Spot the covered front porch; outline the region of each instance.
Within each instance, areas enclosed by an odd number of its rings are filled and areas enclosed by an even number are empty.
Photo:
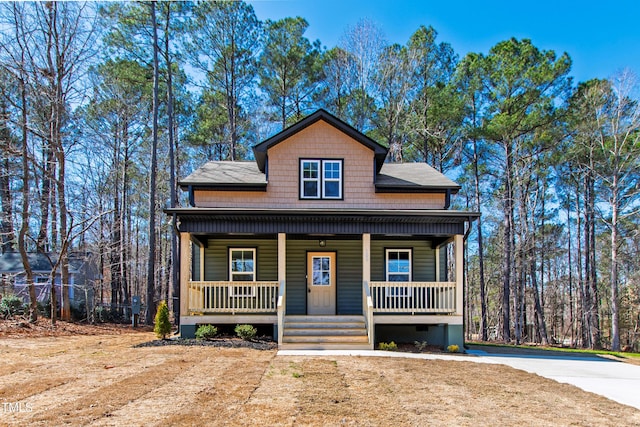
[[[386,336],[395,330],[405,335],[407,330],[427,336],[433,345],[433,336],[441,337],[440,345],[462,344],[463,235],[406,234],[396,235],[381,233],[342,234],[318,233],[213,233],[203,230],[199,232],[181,231],[181,264],[180,329],[182,337],[192,337],[199,324],[234,324],[273,325],[274,336],[280,348],[374,348],[377,328]]]

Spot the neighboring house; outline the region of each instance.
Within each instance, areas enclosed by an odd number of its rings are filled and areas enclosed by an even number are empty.
[[[71,253],[69,257],[69,285],[70,301],[72,306],[79,307],[86,302],[87,296],[91,302],[93,296],[93,285],[99,278],[99,273],[89,254],[83,253]],[[2,295],[12,293],[22,297],[25,302],[29,302],[29,295],[26,283],[26,277],[21,256],[18,252],[9,252],[0,255],[0,276]],[[50,299],[51,286],[50,278],[52,266],[56,261],[59,254],[49,253],[29,253],[28,258],[32,270],[37,300],[42,303],[48,303]],[[58,305],[61,300],[61,278],[59,268],[55,276],[56,291],[58,296]]]
[[[423,341],[444,346],[463,343],[463,244],[465,232],[479,213],[449,210],[451,198],[461,187],[425,163],[397,164],[385,163],[388,149],[321,109],[296,124],[253,147],[255,162],[209,161],[179,183],[188,193],[191,207],[165,210],[176,215],[181,242],[180,294],[180,332],[183,337],[193,337],[198,324],[272,324],[280,348],[373,348],[376,341]],[[447,256],[447,246],[452,245],[453,260]]]

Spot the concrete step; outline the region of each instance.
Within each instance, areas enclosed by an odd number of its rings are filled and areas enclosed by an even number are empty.
[[[364,316],[360,315],[325,315],[319,316],[313,315],[309,316],[303,315],[285,315],[285,323],[346,323],[351,322],[360,323],[364,323]]]
[[[335,328],[323,327],[319,328],[299,327],[294,328],[286,326],[283,332],[283,336],[354,336],[367,335],[366,329],[363,327],[358,328],[344,327]]]
[[[282,343],[279,347],[279,349],[284,350],[370,350],[373,348],[367,343],[363,344],[359,343]]]
[[[340,344],[359,343],[368,343],[368,336],[364,335],[360,336],[351,336],[347,337],[343,336],[335,336],[326,335],[322,336],[283,336],[283,343],[333,343]]]
[[[325,323],[317,322],[291,322],[285,321],[285,329],[316,329],[320,330],[325,329],[362,329],[366,327],[364,321],[360,322],[323,322]]]
[[[358,315],[336,316],[301,316],[296,315],[285,317],[283,328],[283,341],[280,348],[285,349],[371,349],[365,324],[364,316]]]

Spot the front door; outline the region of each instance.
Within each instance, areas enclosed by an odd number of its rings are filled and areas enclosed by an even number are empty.
[[[307,315],[335,315],[336,293],[336,275],[335,268],[336,254],[332,252],[315,252],[307,254],[307,287],[308,291],[307,306]]]

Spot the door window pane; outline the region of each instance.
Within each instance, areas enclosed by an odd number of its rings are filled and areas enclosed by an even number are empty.
[[[330,286],[330,257],[312,257],[312,285],[317,286]]]

